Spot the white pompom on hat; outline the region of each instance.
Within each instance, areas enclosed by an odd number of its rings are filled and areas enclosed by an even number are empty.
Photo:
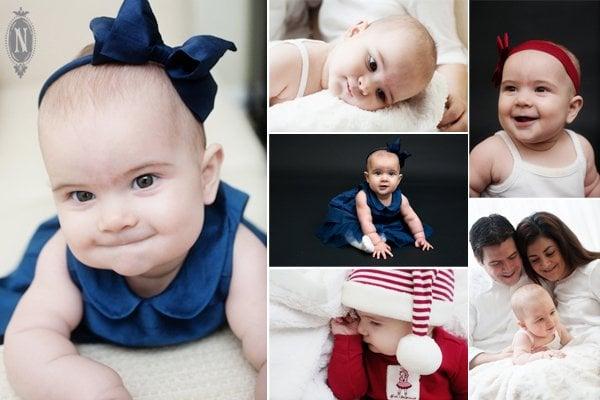
[[[361,268],[352,271],[342,289],[342,302],[345,306],[369,313],[412,323],[412,333],[402,338],[399,343],[396,354],[399,363],[407,370],[422,375],[428,375],[433,373],[441,366],[442,356],[440,348],[428,334],[429,326],[439,326],[445,323],[452,314],[454,283],[454,275],[452,269],[379,269]]]

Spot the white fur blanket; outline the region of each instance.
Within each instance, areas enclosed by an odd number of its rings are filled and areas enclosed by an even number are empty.
[[[366,111],[350,105],[335,97],[327,90],[275,105],[269,108],[268,114],[269,130],[273,132],[284,131],[398,131],[408,132],[421,131],[437,131],[437,125],[442,117],[448,92],[447,85],[445,79],[441,74],[436,72],[426,90],[420,95],[391,107],[375,111]]]
[[[487,400],[492,399],[532,399],[541,400],[564,399],[598,399],[600,395],[600,344],[576,338],[562,349],[567,357],[560,359],[544,359],[517,366],[513,365],[512,360],[507,359],[481,365],[470,371],[469,376],[469,399]]]
[[[327,269],[270,269],[270,310],[269,374],[270,400],[334,400],[334,396],[326,384],[326,371],[332,348],[332,338],[330,334],[329,322],[331,318],[345,315],[348,310],[341,305],[341,288],[349,269]],[[456,314],[445,328],[463,337],[465,336],[464,324],[466,320],[466,280],[467,270],[455,272],[457,297],[455,301]]]

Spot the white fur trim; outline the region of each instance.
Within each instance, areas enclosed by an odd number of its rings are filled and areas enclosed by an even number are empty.
[[[342,302],[345,306],[365,312],[379,315],[404,321],[412,322],[413,307],[412,295],[387,289],[380,287],[371,285],[367,285],[352,281],[346,281],[343,286],[342,291]],[[434,326],[441,326],[449,320],[453,311],[452,306],[452,302],[433,300],[431,307],[431,311],[429,325]]]

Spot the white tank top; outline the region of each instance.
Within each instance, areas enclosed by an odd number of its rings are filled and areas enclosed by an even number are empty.
[[[584,184],[586,169],[586,161],[581,144],[575,133],[569,130],[565,130],[571,139],[576,152],[576,158],[574,162],[567,166],[559,168],[553,168],[540,166],[523,161],[518,150],[509,135],[504,131],[500,131],[495,134],[503,140],[509,149],[513,160],[513,169],[508,178],[502,183],[488,186],[481,197],[585,197]]]
[[[284,43],[294,44],[298,49],[300,53],[302,63],[300,80],[296,98],[303,97],[305,92],[308,78],[309,66],[309,62],[308,53],[306,48],[303,42],[311,40],[308,39],[289,39],[291,40],[275,41],[270,43],[270,47]]]

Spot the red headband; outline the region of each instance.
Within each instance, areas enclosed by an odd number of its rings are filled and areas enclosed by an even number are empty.
[[[566,52],[554,43],[542,40],[531,40],[524,42],[513,48],[509,48],[509,40],[508,33],[505,33],[503,37],[497,35],[497,45],[499,57],[492,79],[497,88],[501,83],[504,65],[508,57],[518,52],[526,50],[537,50],[548,54],[556,58],[563,66],[574,85],[576,93],[579,94],[580,84],[580,77],[573,62]]]

